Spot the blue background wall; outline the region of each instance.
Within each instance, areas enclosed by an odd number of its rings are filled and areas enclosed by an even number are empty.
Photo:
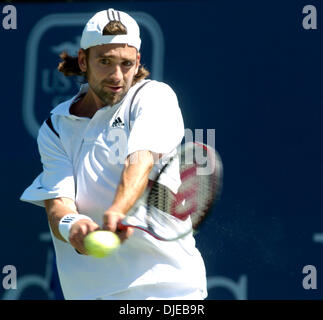
[[[19,202],[20,195],[41,170],[36,142],[23,120],[23,110],[26,106],[26,96],[34,96],[34,117],[40,123],[45,119],[55,103],[75,93],[77,89],[76,79],[63,80],[54,70],[59,60],[54,48],[65,42],[75,44],[82,31],[82,26],[54,26],[42,33],[33,52],[37,54],[35,75],[26,69],[29,62],[26,58],[34,27],[39,20],[50,14],[84,13],[88,15],[109,7],[130,12],[143,12],[153,17],[161,28],[165,46],[162,72],[157,75],[173,87],[178,96],[187,128],[215,129],[216,147],[223,159],[225,172],[222,198],[208,221],[197,236],[198,245],[205,259],[210,286],[209,299],[321,299],[323,295],[323,244],[316,240],[317,234],[323,233],[322,197],[323,159],[322,143],[323,53],[323,6],[313,1],[231,1],[152,2],[17,4],[17,30],[0,30],[1,45],[0,56],[2,72],[0,82],[1,98],[1,152],[0,163],[2,170],[1,196],[2,200],[0,243],[0,270],[7,265],[15,265],[18,273],[18,289],[27,275],[50,276],[50,263],[46,263],[51,243],[45,240],[48,228],[44,209]],[[142,61],[150,70],[154,62],[153,55],[154,46],[149,28],[143,27]],[[304,30],[302,26],[302,8],[308,4],[315,5],[318,13],[318,30]],[[305,290],[302,285],[303,276],[302,270],[305,265],[314,265],[317,270],[317,290]],[[47,299],[45,292],[35,285],[25,289],[20,299]],[[35,81],[35,92],[26,92],[28,81]],[[0,286],[0,296],[11,294]]]

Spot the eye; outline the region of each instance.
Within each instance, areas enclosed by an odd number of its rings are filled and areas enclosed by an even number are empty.
[[[100,63],[104,65],[110,64],[109,63],[109,59],[103,58],[99,60]]]
[[[125,62],[124,60],[123,64],[122,62],[123,66],[128,67],[128,68],[133,66],[135,64],[131,61],[126,60]]]

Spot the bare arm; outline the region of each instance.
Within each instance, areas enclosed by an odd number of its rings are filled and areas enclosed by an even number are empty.
[[[149,174],[154,164],[154,156],[152,152],[148,151],[138,151],[126,158],[125,166],[122,175],[112,206],[105,212],[103,222],[103,228],[115,232],[117,229],[118,222],[123,219],[126,214],[140,197],[143,193],[147,186]],[[131,233],[131,229],[126,229],[124,234],[120,234],[121,239],[127,238]]]
[[[112,205],[105,213],[103,219],[103,229],[109,230],[115,232],[117,231],[117,225],[119,221],[123,219],[126,214],[142,194],[146,187],[148,182],[148,177],[154,163],[154,158],[152,153],[148,151],[138,151],[127,158],[122,176]],[[45,205],[49,223],[52,231],[55,237],[60,240],[65,241],[61,235],[58,228],[60,219],[65,215],[73,213],[78,214],[76,206],[73,200],[67,198],[45,199]],[[80,253],[86,253],[83,244],[83,238],[90,232],[101,228],[95,223],[84,219],[76,222],[72,227],[70,231],[70,242]],[[132,229],[126,229],[119,234],[120,238],[123,240],[132,234]]]
[[[68,198],[57,198],[55,199],[49,199],[44,201],[48,219],[49,223],[50,226],[53,233],[56,238],[65,242],[64,238],[61,235],[58,228],[59,222],[62,217],[67,214],[73,213],[78,214],[77,209],[75,204],[74,201]]]
[[[60,240],[66,242],[62,236],[59,231],[59,223],[62,217],[68,214],[74,213],[78,214],[76,206],[74,201],[68,198],[57,198],[53,199],[49,199],[44,201],[48,219],[50,227],[55,237]],[[72,227],[70,231],[70,236],[69,238],[71,245],[81,253],[86,254],[83,244],[83,240],[86,235],[90,232],[99,229],[99,226],[94,222],[84,219],[83,219],[76,222]]]

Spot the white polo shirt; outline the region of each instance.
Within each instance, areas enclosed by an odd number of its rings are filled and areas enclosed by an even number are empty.
[[[167,157],[173,155],[184,134],[184,126],[176,95],[168,85],[157,81],[143,80],[132,87],[122,101],[112,107],[106,106],[97,111],[91,119],[72,115],[69,111],[72,103],[88,90],[88,84],[82,85],[78,94],[71,99],[58,105],[51,113],[51,123],[45,121],[39,130],[38,145],[44,170],[23,193],[20,199],[44,207],[43,199],[66,197],[74,200],[79,213],[87,215],[102,226],[103,213],[112,204],[124,165],[124,161],[128,155],[136,151],[145,150],[163,154]],[[202,299],[206,297],[206,280],[204,263],[191,235],[177,241],[169,242],[158,241],[143,231],[135,230],[134,234],[122,244],[115,254],[102,259],[77,254],[72,246],[52,236],[56,253],[59,276],[65,299],[118,299],[118,295],[124,299],[135,297],[135,299]],[[179,180],[178,174],[174,171],[164,175],[162,183],[174,190],[178,188]],[[150,174],[151,180],[159,171],[162,165],[156,164]],[[144,216],[146,207],[142,205],[137,209],[138,217]]]

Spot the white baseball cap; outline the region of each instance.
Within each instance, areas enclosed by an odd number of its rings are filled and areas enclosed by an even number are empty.
[[[124,12],[112,9],[108,9],[96,13],[87,23],[83,31],[80,43],[80,46],[83,50],[93,46],[106,44],[115,43],[127,44],[134,47],[139,51],[141,43],[139,26],[135,20],[131,16]],[[127,34],[121,35],[104,35],[102,34],[104,27],[111,21],[119,21],[125,26],[127,30]]]

